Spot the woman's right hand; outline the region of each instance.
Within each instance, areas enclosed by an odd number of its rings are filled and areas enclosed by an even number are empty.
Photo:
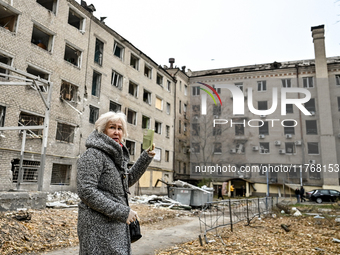
[[[135,221],[136,219],[137,221],[137,217],[138,217],[136,212],[131,209],[130,210],[129,215],[127,219],[126,223],[129,224]]]

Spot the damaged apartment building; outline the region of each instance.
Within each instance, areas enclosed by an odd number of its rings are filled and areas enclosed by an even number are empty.
[[[142,152],[143,132],[145,128],[155,129],[156,156],[146,172],[135,186],[135,193],[166,193],[166,186],[161,183],[154,187],[158,178],[170,183],[173,179],[173,169],[175,141],[174,135],[176,79],[162,67],[120,35],[104,24],[104,18],[97,19],[93,14],[95,7],[82,0],[80,4],[72,0],[32,0],[22,1],[0,0],[0,71],[1,75],[0,112],[0,189],[5,191],[13,189],[55,191],[76,189],[76,162],[80,154],[84,152],[86,138],[94,129],[94,123],[100,115],[108,111],[123,111],[127,116],[129,136],[125,143],[130,152],[130,164],[134,163]],[[38,175],[42,159],[44,164],[43,179],[39,180]],[[17,127],[32,126],[24,132]],[[22,168],[22,176],[19,176],[20,164]],[[182,94],[187,83],[183,82]],[[46,124],[47,129],[38,129]],[[40,157],[44,151],[45,157]]]
[[[65,0],[0,0],[0,190],[20,189],[49,191],[76,190],[76,160],[85,150],[85,142],[100,114],[110,111],[123,111],[127,116],[129,136],[125,143],[131,153],[130,164],[137,160],[142,150],[143,129],[150,128],[155,130],[156,155],[146,172],[135,186],[135,194],[165,194],[168,187],[157,179],[169,182],[178,179],[195,184],[202,178],[212,179],[215,186],[227,182],[234,184],[237,193],[245,189],[248,195],[262,195],[266,193],[267,174],[262,171],[245,173],[240,171],[241,166],[302,164],[338,164],[340,155],[340,58],[325,58],[324,33],[323,27],[314,27],[312,31],[315,49],[315,59],[211,70],[193,71],[174,66],[175,59],[170,58],[170,66],[161,66],[104,23],[105,16],[98,19],[94,15],[96,7],[83,1]],[[287,105],[287,127],[279,126],[272,127],[266,116],[257,116],[246,110],[243,116],[232,116],[232,97],[229,90],[217,88],[219,84],[234,84],[245,92],[245,109],[247,109],[247,88],[253,88],[253,104],[256,109],[265,110],[272,106],[272,88],[299,87],[308,89],[313,97],[305,106],[313,115],[305,117],[295,106]],[[308,187],[337,187],[339,183],[339,172],[326,173],[303,171],[302,176],[297,171],[289,173],[269,173],[270,195],[284,193],[301,182]],[[215,105],[208,99],[208,110],[213,113],[212,118],[233,119],[240,122],[255,119],[264,124],[257,128],[244,127],[239,124],[232,126],[206,127],[201,112],[202,83],[215,87],[222,99],[223,105]],[[195,165],[203,163],[235,166],[237,170],[231,174],[221,173],[207,175],[195,172]],[[283,120],[278,109],[270,118]],[[298,121],[299,125],[291,127],[292,120]],[[203,146],[202,140],[209,142]]]

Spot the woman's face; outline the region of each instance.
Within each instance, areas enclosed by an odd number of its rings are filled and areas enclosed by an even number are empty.
[[[122,124],[120,120],[119,120],[115,122],[111,122],[111,121],[107,123],[104,133],[108,136],[114,140],[119,143],[121,143],[123,134],[123,128]]]

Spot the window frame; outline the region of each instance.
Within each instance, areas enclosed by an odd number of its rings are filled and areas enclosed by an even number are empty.
[[[303,84],[303,88],[314,88],[314,78],[313,76],[309,76],[307,77],[302,77]]]
[[[111,77],[111,85],[121,90],[123,86],[123,77],[124,79],[123,75],[122,75],[118,72],[113,69],[112,68]],[[116,82],[117,84],[117,85],[115,84]]]
[[[306,129],[306,135],[318,135],[318,128],[317,121],[315,120],[307,120],[305,121]],[[306,123],[313,123],[311,122],[315,123],[316,131],[311,133],[311,131],[308,132],[308,124]],[[313,128],[312,130],[314,130]]]
[[[258,92],[262,92],[267,91],[266,80],[260,80],[262,81],[257,81],[257,90]]]
[[[98,120],[99,116],[99,108],[91,105],[89,105],[89,123],[94,124],[96,124],[94,123]]]
[[[59,142],[63,142],[67,143],[72,144],[74,143],[75,129],[76,126],[57,121],[57,126],[55,140]],[[66,137],[64,137],[64,134],[68,132],[69,130],[69,135]]]
[[[129,66],[138,71],[139,71],[140,60],[141,59],[134,54],[132,52],[130,55],[130,59]]]
[[[100,96],[101,84],[102,78],[102,74],[94,70],[93,69],[92,86],[91,91],[91,95],[94,96],[98,97]],[[96,82],[95,80],[96,78]]]
[[[260,142],[259,145],[259,153],[262,154],[270,154],[270,143],[268,142]],[[268,149],[263,147],[262,145],[268,145]],[[268,150],[267,152],[264,150]]]
[[[319,144],[318,142],[307,142],[307,154],[310,155],[320,155],[320,151]],[[312,146],[316,146],[317,148],[317,153],[313,153],[311,147]]]
[[[118,43],[115,39],[114,43],[113,52],[113,56],[117,57],[118,58],[123,61],[124,60],[124,56],[125,48],[122,44]],[[119,56],[114,53],[116,53],[116,49],[118,48],[120,49],[120,53]]]

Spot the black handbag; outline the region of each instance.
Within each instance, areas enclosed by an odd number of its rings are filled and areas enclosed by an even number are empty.
[[[129,224],[129,228],[130,234],[131,243],[133,243],[137,241],[142,237],[140,227],[139,221],[136,219],[135,221]],[[128,198],[128,191],[126,191],[124,184],[124,179],[127,178],[127,174],[123,174],[122,177],[122,183],[124,191],[127,204],[129,207]]]

